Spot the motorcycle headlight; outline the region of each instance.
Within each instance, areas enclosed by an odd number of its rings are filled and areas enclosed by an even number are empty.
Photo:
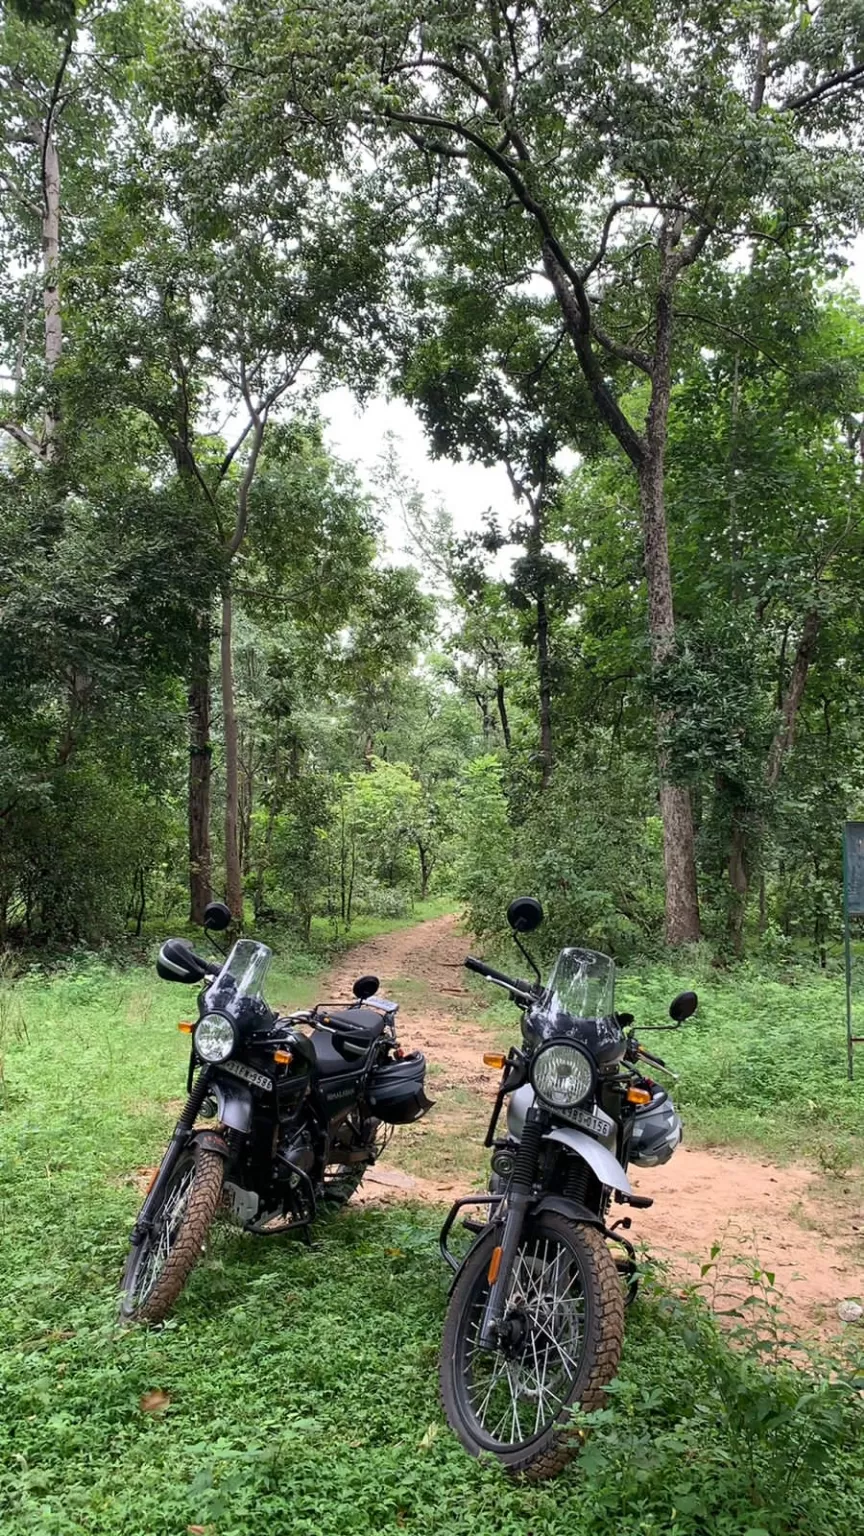
[[[232,1054],[235,1044],[235,1033],[234,1026],[228,1018],[220,1014],[212,1013],[204,1016],[199,1022],[194,1033],[194,1044],[196,1052],[203,1060],[213,1063],[225,1060]]]
[[[592,1094],[594,1087],[594,1068],[590,1057],[581,1047],[567,1043],[553,1043],[540,1048],[533,1060],[530,1071],[531,1082],[538,1097],[551,1107],[563,1108],[579,1104]]]

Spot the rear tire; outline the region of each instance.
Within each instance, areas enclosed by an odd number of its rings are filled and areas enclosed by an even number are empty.
[[[162,1201],[152,1217],[150,1230],[144,1241],[131,1249],[124,1272],[119,1313],[121,1321],[154,1324],[163,1321],[182,1292],[189,1275],[205,1249],[207,1236],[221,1199],[224,1171],[224,1159],[212,1151],[193,1149],[181,1154],[164,1191]]]
[[[624,1305],[620,1277],[602,1234],[592,1227],[576,1224],[553,1212],[528,1220],[516,1256],[504,1320],[510,1331],[508,1345],[481,1351],[478,1341],[480,1321],[489,1289],[487,1273],[493,1249],[500,1240],[500,1225],[478,1239],[456,1281],[447,1313],[441,1351],[440,1380],[445,1415],[467,1451],[474,1456],[491,1453],[508,1472],[538,1480],[556,1475],[579,1450],[582,1435],[572,1426],[570,1410],[577,1404],[589,1412],[604,1404],[604,1390],[616,1373],[623,1343]]]

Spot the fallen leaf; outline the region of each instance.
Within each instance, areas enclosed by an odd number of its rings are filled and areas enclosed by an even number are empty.
[[[161,1413],[170,1405],[171,1399],[169,1394],[161,1390],[152,1390],[143,1394],[139,1403],[140,1410],[144,1413]]]

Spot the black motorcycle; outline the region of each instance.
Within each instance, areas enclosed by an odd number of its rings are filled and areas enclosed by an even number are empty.
[[[662,1059],[650,1055],[628,1031],[633,1016],[614,1011],[614,962],[595,951],[562,949],[546,985],[520,938],[542,922],[542,906],[532,898],[519,898],[507,910],[516,943],[535,971],[537,982],[514,979],[469,956],[464,965],[504,989],[523,1011],[521,1048],[483,1059],[504,1069],[485,1144],[493,1149],[489,1194],[456,1201],[441,1232],[442,1253],[456,1273],[445,1324],[440,1367],[443,1404],[449,1421],[470,1455],[491,1454],[508,1470],[537,1479],[556,1474],[578,1449],[580,1438],[572,1423],[572,1408],[597,1409],[618,1366],[623,1340],[625,1297],[633,1297],[638,1279],[635,1251],[623,1233],[631,1219],[608,1224],[611,1202],[645,1208],[653,1202],[634,1193],[627,1175],[627,1165],[652,1166],[667,1161],[682,1138],[681,1122],[665,1090],[637,1069],[641,1059],[664,1071]],[[487,1222],[463,1221],[477,1236],[461,1265],[449,1248],[449,1237],[458,1213],[471,1204],[488,1206]],[[669,1009],[674,1029],[697,1009],[695,992],[677,996]],[[496,1139],[496,1128],[507,1099],[507,1134]]]
[[[251,939],[238,939],[225,959],[215,963],[196,954],[185,940],[171,939],[161,947],[156,970],[164,980],[200,985],[197,1021],[178,1026],[192,1036],[185,1105],[138,1216],[123,1277],[120,1317],[154,1324],[167,1316],[204,1248],[210,1226],[220,1207],[247,1232],[270,1235],[296,1230],[305,1236],[323,1201],[341,1204],[351,1197],[397,1125],[415,1121],[432,1107],[424,1091],[425,1059],[421,1052],[403,1053],[394,1034],[398,1004],[378,997],[379,978],[366,975],[353,984],[355,1001],[346,1006],[321,1006],[280,1017],[266,1003],[262,990],[272,955],[268,947]],[[230,925],[230,912],[222,903],[210,903],[205,912],[205,929],[219,932]]]

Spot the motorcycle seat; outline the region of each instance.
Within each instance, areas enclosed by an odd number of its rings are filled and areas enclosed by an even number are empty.
[[[334,1038],[327,1030],[315,1030],[309,1037],[315,1053],[317,1068],[321,1076],[334,1076],[359,1070],[364,1064],[365,1049],[362,1056],[349,1059],[341,1054],[334,1043]]]
[[[359,1041],[364,1041],[370,1044],[379,1038],[385,1029],[387,1021],[385,1017],[371,1009],[361,1008],[329,1008],[325,1006],[317,1011],[322,1023],[339,1035],[351,1037]]]

